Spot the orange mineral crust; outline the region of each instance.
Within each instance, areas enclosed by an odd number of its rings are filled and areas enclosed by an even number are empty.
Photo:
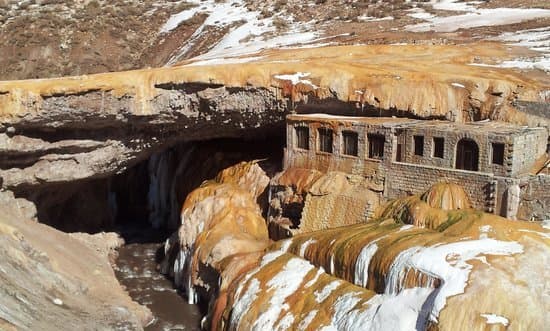
[[[154,112],[151,105],[163,85],[193,83],[220,84],[233,87],[253,87],[270,89],[280,98],[286,97],[296,101],[306,101],[310,97],[324,99],[328,98],[386,109],[394,108],[420,116],[440,116],[462,120],[464,111],[475,108],[482,118],[490,117],[523,124],[528,122],[526,115],[515,111],[510,102],[515,99],[534,101],[543,101],[544,92],[550,88],[550,79],[532,78],[527,74],[509,69],[471,65],[478,60],[489,64],[496,59],[510,59],[521,55],[524,50],[495,43],[484,42],[464,45],[397,45],[335,46],[301,49],[266,50],[253,58],[245,59],[240,63],[215,64],[183,62],[174,67],[150,69],[50,79],[0,82],[0,115],[4,117],[40,112],[43,99],[53,96],[83,94],[95,91],[110,93],[117,97],[128,97],[132,99],[130,112],[137,115],[146,115]]]

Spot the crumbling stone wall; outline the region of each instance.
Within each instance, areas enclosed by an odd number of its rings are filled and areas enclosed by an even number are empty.
[[[550,219],[550,175],[538,175],[536,176],[530,176],[526,184],[521,186],[521,196],[517,218],[524,220],[534,220],[538,221]]]

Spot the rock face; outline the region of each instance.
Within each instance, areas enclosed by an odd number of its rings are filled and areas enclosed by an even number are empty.
[[[48,330],[77,329],[86,330],[128,328],[138,330],[152,318],[148,310],[134,302],[130,298],[120,287],[109,262],[109,253],[120,244],[120,240],[115,234],[100,234],[93,236],[82,234],[69,235],[27,219],[18,207],[21,201],[15,200],[12,195],[6,192],[0,192],[2,202],[0,221],[0,252],[2,256],[2,262],[0,266],[0,330]]]
[[[270,191],[270,205],[268,217],[271,237],[279,239],[298,234],[364,222],[371,217],[375,209],[379,206],[381,199],[380,189],[370,181],[361,176],[351,175],[340,172],[333,171],[323,174],[316,170],[291,167],[278,174],[271,182]]]
[[[181,215],[181,228],[165,244],[165,257],[161,268],[163,272],[173,276],[177,287],[186,288],[189,302],[196,303],[199,295],[207,299],[215,296],[218,290],[218,280],[222,271],[222,261],[232,255],[244,255],[264,250],[269,244],[267,228],[259,207],[257,201],[268,185],[269,179],[256,163],[240,163],[221,172],[213,181],[207,182],[189,194],[184,203]]]
[[[128,168],[157,151],[181,141],[205,140],[223,137],[240,137],[254,134],[254,130],[261,127],[268,130],[280,124],[283,118],[279,103],[269,91],[255,88],[232,89],[206,84],[190,84],[177,87],[163,85],[156,88],[156,96],[146,104],[149,111],[144,110],[135,95],[101,91],[76,91],[61,93],[51,91],[53,95],[34,94],[26,90],[27,96],[19,98],[14,90],[0,96],[3,130],[0,136],[1,149],[0,154],[2,186],[12,190],[22,190],[50,184],[111,176]]]
[[[506,220],[500,217],[469,209],[453,209],[467,206],[462,203],[464,195],[455,187],[445,187],[441,184],[421,196],[414,196],[390,202],[379,210],[379,217],[368,223],[299,235],[274,244],[276,248],[301,256],[335,276],[384,295],[397,296],[409,290],[429,290],[429,296],[424,296],[425,292],[418,292],[407,298],[409,303],[422,302],[423,311],[429,311],[429,315],[422,325],[437,325],[439,330],[454,330],[458,324],[469,329],[482,329],[489,322],[482,316],[489,315],[501,316],[509,329],[518,330],[543,327],[549,320],[541,310],[548,306],[548,300],[536,289],[547,281],[542,266],[534,261],[545,258],[550,248],[548,244],[548,231],[539,224]],[[522,301],[522,309],[517,309],[516,304],[502,304]],[[451,196],[449,192],[457,193]]]
[[[406,291],[400,296],[390,299],[325,273],[322,268],[317,268],[307,261],[294,255],[276,251],[265,254],[255,268],[245,273],[230,285],[227,294],[227,304],[221,318],[213,321],[212,330],[319,330],[323,329],[336,330],[357,330],[380,329],[405,330],[414,329],[417,322],[416,317],[422,305],[418,301],[415,305],[400,305],[398,300],[409,297],[415,291]],[[396,318],[396,311],[399,311],[400,318]],[[424,291],[423,295],[427,296],[428,292]]]
[[[396,115],[464,121],[489,118],[531,125],[550,126],[546,118],[518,111],[514,105],[517,100],[544,103],[550,86],[545,79],[532,79],[523,74],[506,69],[470,65],[474,58],[509,57],[519,55],[522,51],[493,44],[472,44],[465,46],[344,46],[327,48],[269,51],[261,58],[242,63],[209,64],[187,62],[171,68],[162,68],[55,79],[0,82],[0,176],[3,188],[15,191],[18,195],[28,197],[37,189],[57,184],[109,177],[122,172],[153,155],[175,145],[193,141],[237,137],[263,137],[281,131],[286,111],[327,111],[338,114],[373,115]],[[384,72],[379,68],[392,68]],[[104,218],[108,224],[108,214]]]
[[[472,329],[483,329],[495,322],[514,330],[543,328],[548,321],[544,312],[548,305],[547,298],[538,289],[545,284],[545,263],[541,264],[549,250],[548,239],[549,231],[539,224],[513,221],[471,209],[466,193],[456,184],[438,183],[425,193],[392,201],[380,207],[368,222],[299,234],[269,245],[266,229],[250,191],[257,196],[267,184],[267,180],[255,165],[243,163],[220,173],[217,178],[191,193],[184,205],[182,213],[182,229],[166,243],[165,271],[173,274],[179,284],[187,288],[191,299],[195,299],[195,288],[210,304],[206,321],[212,330],[285,329],[317,330],[325,327],[332,330],[385,329],[428,329],[453,330],[459,325]],[[297,193],[336,189],[347,186],[338,174],[324,179],[320,173],[296,169],[284,173],[272,181],[289,186],[293,183],[291,198]],[[321,223],[324,215],[312,213],[311,220]],[[349,209],[348,204],[334,204],[334,209]],[[522,302],[522,309],[517,309],[515,302]],[[246,192],[235,183],[247,186]],[[335,217],[346,214],[340,210]]]

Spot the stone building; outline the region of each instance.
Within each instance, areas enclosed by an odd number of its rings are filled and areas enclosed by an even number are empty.
[[[339,171],[363,176],[383,187],[383,198],[390,199],[424,191],[436,182],[445,181],[463,185],[475,208],[511,218],[546,219],[550,217],[549,185],[550,176],[539,172],[547,158],[548,131],[544,128],[518,126],[506,123],[487,121],[467,123],[388,117],[341,117],[322,114],[288,115],[287,120],[287,145],[284,164],[285,168],[292,167],[315,169],[322,171]]]

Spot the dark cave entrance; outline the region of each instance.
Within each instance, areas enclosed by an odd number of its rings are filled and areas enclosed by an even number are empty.
[[[59,184],[17,194],[34,202],[37,207],[39,221],[66,232],[82,232],[95,233],[103,231],[114,231],[120,233],[127,242],[160,242],[179,228],[179,213],[185,197],[205,180],[213,178],[219,171],[242,161],[257,160],[269,177],[281,169],[284,144],[284,130],[280,130],[275,133],[256,138],[232,138],[180,143],[158,152],[120,174],[111,177]]]

